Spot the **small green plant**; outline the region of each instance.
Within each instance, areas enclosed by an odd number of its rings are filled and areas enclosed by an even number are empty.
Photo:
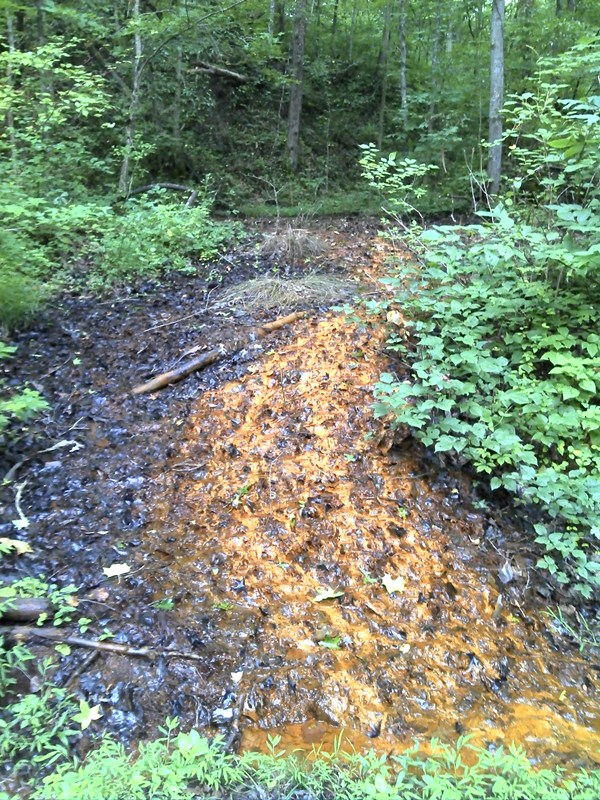
[[[53,610],[53,626],[59,626],[71,621],[76,611],[74,595],[77,590],[72,584],[61,588],[57,584],[47,583],[44,576],[40,575],[39,577],[26,577],[0,588],[0,612],[12,607],[12,601],[16,598],[35,598],[46,599],[49,603]],[[37,624],[42,625],[48,620],[49,616],[48,612],[42,612],[38,618]]]
[[[590,621],[583,612],[575,610],[575,622],[566,618],[563,613],[561,608],[559,607],[556,612],[551,609],[547,612],[553,624],[562,634],[570,637],[578,646],[581,653],[587,648],[600,648],[600,625],[598,621]]]
[[[414,159],[407,157],[401,159],[395,151],[386,155],[381,153],[373,143],[361,145],[362,155],[359,160],[363,175],[367,180],[370,187],[377,190],[385,199],[385,211],[395,218],[401,218],[403,214],[416,211],[414,203],[426,194],[426,190],[422,184],[422,179],[427,175],[437,169],[436,165],[420,163]]]
[[[163,738],[150,743],[141,743],[134,758],[110,738],[105,738],[100,747],[90,752],[83,764],[62,763],[35,788],[34,800],[71,800],[84,797],[88,800],[146,800],[150,797],[168,800],[186,800],[205,795],[218,800],[247,793],[249,786],[259,796],[334,798],[345,800],[537,800],[597,800],[600,783],[600,772],[583,770],[566,778],[560,768],[537,770],[532,767],[522,750],[513,747],[490,752],[473,747],[465,736],[452,746],[432,739],[429,756],[418,745],[391,759],[372,750],[366,753],[344,753],[339,738],[333,752],[315,751],[310,762],[285,754],[279,736],[269,736],[267,754],[248,752],[238,757],[224,751],[222,738],[217,736],[211,741],[195,730],[177,733],[177,721],[170,721]],[[469,759],[463,757],[468,749]]]
[[[227,612],[234,608],[234,604],[228,601],[220,601],[213,604],[213,609],[222,611]]]
[[[27,421],[40,412],[48,408],[48,404],[40,394],[39,392],[28,388],[23,388],[20,392],[13,394],[6,399],[0,399],[0,442],[3,433],[6,429],[12,419],[22,423]],[[7,345],[0,341],[0,359],[8,358],[15,352],[15,348]]]
[[[36,682],[41,685],[38,691],[21,695],[5,705],[0,723],[0,763],[9,763],[15,776],[21,772],[25,777],[69,758],[71,741],[76,732],[68,723],[76,707],[66,691],[51,684],[48,677],[52,662],[49,658],[39,666]],[[26,663],[32,660],[33,656],[27,648],[21,646],[16,650],[6,650],[0,639],[0,676],[23,670]],[[5,677],[0,688],[0,700],[4,697],[16,681],[11,677]]]
[[[237,489],[231,497],[227,503],[234,508],[238,508],[242,503],[249,493],[252,487],[249,485],[245,485]]]
[[[158,610],[165,611],[173,611],[175,604],[173,600],[169,598],[164,598],[153,602],[151,605]]]

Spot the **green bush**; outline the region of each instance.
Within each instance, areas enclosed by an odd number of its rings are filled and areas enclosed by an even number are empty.
[[[378,417],[391,414],[394,425],[407,424],[424,444],[439,452],[453,452],[489,478],[492,490],[503,487],[534,512],[532,529],[547,552],[538,562],[562,583],[575,582],[575,588],[587,598],[600,586],[600,418],[598,357],[600,353],[600,246],[596,240],[600,224],[600,99],[589,92],[600,69],[600,52],[596,37],[583,41],[564,56],[541,63],[532,91],[510,101],[508,139],[518,175],[504,204],[482,215],[488,224],[465,227],[434,227],[413,241],[419,263],[399,271],[387,281],[395,290],[395,300],[409,319],[409,344],[396,336],[389,341],[392,349],[402,353],[411,370],[403,381],[390,374],[382,375],[376,388]],[[382,189],[394,198],[398,190],[387,172]]]
[[[7,227],[0,231],[0,329],[11,330],[21,327],[33,319],[39,311],[44,301],[44,290],[42,284],[34,277],[40,266],[40,259],[42,255],[29,238],[22,236],[8,227],[11,221],[7,214],[5,218],[10,220]]]
[[[130,199],[118,212],[105,202],[72,203],[54,203],[46,198],[21,195],[18,202],[7,202],[4,192],[0,199],[0,206],[10,226],[10,233],[5,240],[7,246],[0,258],[0,314],[5,314],[7,326],[26,321],[34,315],[43,297],[65,285],[83,286],[96,290],[105,290],[114,285],[155,276],[170,270],[194,273],[199,262],[214,258],[240,231],[239,225],[211,220],[212,197],[207,195],[191,208],[164,199],[164,193],[157,193],[154,198]]]
[[[92,257],[92,266],[88,275],[89,285],[93,288],[105,288],[113,284],[157,275],[171,270],[195,274],[198,263],[215,257],[239,231],[238,227],[229,223],[219,223],[210,219],[212,200],[207,197],[191,208],[183,205],[164,201],[160,195],[157,199],[129,200],[122,214],[112,214],[106,217],[98,229],[96,238],[88,243],[86,250]]]
[[[38,413],[48,408],[48,404],[38,392],[29,388],[25,388],[20,391],[11,395],[5,399],[0,398],[0,443],[2,440],[2,434],[8,425],[11,419],[23,422],[27,421]],[[14,352],[15,348],[6,345],[0,341],[0,359],[9,357]]]
[[[528,226],[516,225],[501,211],[489,227],[435,228],[421,235],[420,265],[402,268],[400,274],[385,281],[396,290],[394,300],[408,317],[409,344],[397,336],[390,341],[390,348],[408,358],[412,374],[401,381],[391,374],[382,375],[376,387],[376,416],[392,415],[394,425],[410,425],[418,439],[438,452],[454,451],[490,479],[492,490],[503,486],[523,503],[540,508],[534,531],[548,553],[539,563],[564,583],[576,575],[576,588],[588,597],[600,583],[600,561],[597,553],[600,511],[600,407],[597,400],[600,306],[592,284],[572,281],[558,292],[528,264],[540,265],[538,247],[545,250],[547,234]]]

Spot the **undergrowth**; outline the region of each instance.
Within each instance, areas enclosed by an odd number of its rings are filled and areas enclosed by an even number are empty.
[[[177,733],[177,720],[168,720],[164,738],[140,745],[135,757],[125,751],[123,746],[108,738],[80,764],[65,762],[39,783],[31,796],[37,800],[182,800],[204,797],[219,798],[302,798],[348,800],[547,800],[596,800],[600,791],[600,773],[583,771],[568,777],[559,769],[534,770],[520,749],[513,747],[492,752],[472,748],[466,736],[454,746],[444,745],[434,740],[430,743],[428,756],[418,745],[399,756],[390,758],[371,751],[365,754],[347,754],[338,749],[331,754],[320,753],[310,762],[278,750],[279,736],[270,740],[270,754],[264,755],[250,752],[237,756],[224,751],[222,738],[218,736],[211,741],[194,730]],[[477,755],[476,764],[469,766],[473,758],[464,758],[469,751]]]
[[[0,380],[0,445],[4,442],[3,434],[12,420],[22,424],[26,422],[40,412],[48,408],[48,404],[37,390],[26,387],[16,391],[7,391]],[[7,345],[0,341],[0,360],[11,357],[15,351],[14,347]]]
[[[1,207],[9,223],[8,248],[0,261],[0,320],[8,327],[14,327],[35,315],[40,304],[39,286],[46,286],[47,294],[61,287],[101,291],[173,270],[195,274],[199,263],[214,258],[239,232],[239,225],[211,220],[212,197],[208,193],[191,208],[165,199],[164,192],[159,191],[142,199],[131,198],[118,209],[101,202],[57,202],[49,198],[23,197],[18,202],[4,203]],[[10,298],[20,292],[20,304],[14,304]]]
[[[387,282],[395,294],[392,303],[406,315],[408,336],[391,335],[390,348],[401,355],[406,371],[404,375],[383,374],[376,388],[376,415],[391,418],[393,425],[408,425],[419,440],[439,453],[451,452],[489,479],[492,490],[504,488],[524,506],[537,541],[546,551],[537,564],[550,572],[561,585],[572,581],[576,590],[588,599],[600,586],[600,405],[598,401],[600,340],[600,259],[596,233],[600,227],[600,99],[595,95],[581,95],[594,84],[600,66],[600,56],[595,39],[588,39],[558,59],[542,63],[532,91],[509,102],[509,138],[519,174],[504,202],[482,214],[482,225],[436,227],[409,238],[415,253],[414,265],[393,265]],[[367,179],[377,180],[402,212],[407,179],[395,176],[393,163],[377,174],[372,159],[365,164]],[[374,312],[387,311],[389,302],[370,305]],[[562,74],[563,83],[549,83],[547,75]]]

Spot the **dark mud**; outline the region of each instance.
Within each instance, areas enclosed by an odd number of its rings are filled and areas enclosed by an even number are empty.
[[[394,442],[373,419],[369,408],[372,384],[387,366],[381,332],[366,323],[350,323],[324,309],[310,308],[310,317],[157,394],[133,398],[129,390],[153,374],[172,368],[191,348],[210,349],[275,315],[211,308],[222,287],[284,266],[273,258],[262,260],[248,244],[194,278],[173,276],[105,300],[66,297],[33,330],[16,338],[17,360],[4,368],[14,385],[29,381],[49,399],[52,412],[31,427],[31,436],[6,448],[2,472],[22,463],[0,495],[0,535],[26,539],[33,555],[2,560],[4,580],[43,572],[55,582],[78,586],[79,612],[92,620],[90,639],[109,629],[118,643],[153,649],[152,659],[76,649],[61,661],[53,679],[103,708],[101,724],[129,743],[153,735],[167,716],[242,740],[243,747],[263,746],[268,732],[280,733],[290,748],[331,740],[343,727],[354,744],[401,748],[415,736],[453,738],[467,732],[491,747],[517,740],[537,759],[557,758],[568,767],[599,762],[600,711],[598,663],[549,628],[544,612],[552,598],[534,566],[537,557],[518,530],[495,510],[482,506],[464,475],[440,468],[408,440]],[[321,267],[366,282],[380,259],[372,225],[338,221],[320,230],[332,249],[318,259]],[[17,490],[29,528],[15,532]],[[132,571],[121,577],[106,577],[103,568],[126,563]]]

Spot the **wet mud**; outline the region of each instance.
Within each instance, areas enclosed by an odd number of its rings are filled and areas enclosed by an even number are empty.
[[[391,751],[433,736],[452,742],[465,733],[490,748],[515,742],[524,745],[532,757],[573,767],[600,763],[600,681],[597,654],[580,651],[550,626],[545,611],[555,600],[534,568],[538,555],[513,520],[479,499],[466,475],[436,462],[407,436],[393,435],[371,415],[372,388],[382,370],[402,369],[387,359],[381,327],[322,308],[231,358],[153,395],[132,397],[128,390],[151,374],[168,369],[192,347],[211,347],[268,317],[243,311],[211,312],[210,293],[221,291],[209,278],[177,278],[104,302],[69,299],[36,331],[22,335],[10,380],[22,382],[28,375],[52,403],[42,440],[23,441],[5,453],[6,469],[23,461],[2,493],[0,535],[14,537],[15,493],[21,485],[21,506],[31,525],[19,535],[33,545],[33,556],[3,561],[4,580],[43,571],[55,581],[79,586],[80,612],[93,620],[89,636],[110,628],[116,642],[152,649],[151,659],[79,649],[62,659],[54,679],[103,709],[102,724],[130,743],[154,734],[167,715],[228,737],[233,744],[260,749],[275,732],[287,748],[330,745],[343,729],[348,743]],[[369,224],[337,221],[319,230],[331,247],[321,266],[357,280],[369,293],[385,248]],[[271,269],[247,249],[228,255],[226,285]],[[102,568],[125,562],[132,571],[120,577],[106,578]]]

